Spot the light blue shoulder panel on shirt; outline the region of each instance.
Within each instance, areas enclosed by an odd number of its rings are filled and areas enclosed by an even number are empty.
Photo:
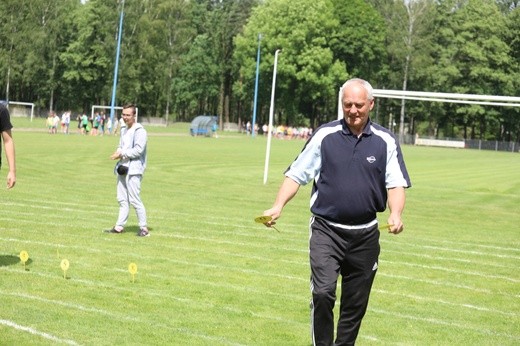
[[[300,185],[305,185],[312,181],[319,174],[321,167],[321,144],[324,138],[329,135],[342,130],[342,125],[338,121],[338,124],[333,126],[320,128],[315,132],[302,151],[291,165],[285,175],[287,177],[292,179]]]
[[[377,129],[373,126],[371,126],[371,130],[373,134],[381,138],[386,142],[387,146],[387,154],[386,173],[385,180],[386,184],[386,188],[403,187],[409,187],[409,185],[403,174],[400,163],[401,158],[398,156],[399,154],[397,147],[396,139],[388,133]]]

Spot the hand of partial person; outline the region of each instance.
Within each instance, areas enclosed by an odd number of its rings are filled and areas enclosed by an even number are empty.
[[[274,207],[273,208],[266,210],[263,212],[263,216],[270,216],[272,219],[264,224],[265,226],[270,227],[274,226],[276,224],[276,220],[280,217],[281,213],[281,209]]]
[[[16,183],[16,177],[14,173],[10,172],[9,172],[7,176],[7,189],[10,189],[14,187]]]
[[[121,154],[120,150],[117,150],[117,151],[113,153],[110,157],[112,160],[116,160],[121,158]]]
[[[390,215],[390,217],[388,219],[389,229],[389,233],[398,234],[402,232],[404,228],[404,226],[402,222],[401,217],[396,215],[397,216]]]

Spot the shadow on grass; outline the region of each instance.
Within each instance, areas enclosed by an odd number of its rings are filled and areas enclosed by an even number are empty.
[[[0,255],[0,266],[7,266],[19,264],[22,264],[20,259],[18,256],[12,255]],[[29,258],[26,263],[26,266],[32,263],[32,260]]]
[[[127,226],[129,227],[125,227],[123,232],[119,234],[111,233],[107,233],[106,231],[102,232],[108,235],[117,237],[126,236],[137,236],[140,230],[139,226]],[[150,227],[148,227],[148,231],[149,229],[150,233],[153,229]]]

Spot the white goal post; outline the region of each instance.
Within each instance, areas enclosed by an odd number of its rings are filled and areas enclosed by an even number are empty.
[[[8,106],[12,104],[12,105],[16,105],[29,106],[31,107],[30,115],[30,119],[31,123],[33,121],[35,104],[34,103],[17,101],[8,101],[7,104]],[[17,116],[12,114],[11,114],[11,116]],[[25,114],[24,115],[25,117]]]
[[[394,90],[374,89],[374,97],[403,99],[424,101],[457,103],[486,105],[499,106],[520,107],[520,97],[489,95],[466,94],[450,93],[428,92]],[[343,114],[341,101],[342,93],[341,87],[338,94],[338,111],[337,115],[339,120],[343,118]]]
[[[91,111],[91,116],[92,120],[94,118],[94,114],[96,109],[109,109],[113,108],[111,106],[93,105]],[[139,109],[140,108],[136,107],[136,121],[138,121]],[[118,110],[122,110],[124,108],[120,106],[115,106],[114,109]]]

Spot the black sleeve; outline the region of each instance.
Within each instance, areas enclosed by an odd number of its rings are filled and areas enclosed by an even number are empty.
[[[9,130],[13,127],[10,121],[10,117],[8,109],[2,104],[0,104],[0,168],[1,166],[1,144],[2,146],[1,139],[1,133],[5,131]]]
[[[4,131],[10,130],[13,127],[10,121],[10,115],[8,110],[5,106],[0,104],[0,133]]]

